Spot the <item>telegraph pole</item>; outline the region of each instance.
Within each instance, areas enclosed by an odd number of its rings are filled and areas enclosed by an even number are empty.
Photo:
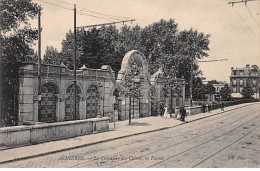
[[[135,22],[135,19],[131,19],[127,20],[124,20],[116,22],[107,23],[99,24],[92,25],[82,26],[76,27],[81,29],[88,28],[89,28],[101,26],[111,25],[120,23],[124,23],[123,24],[127,22],[131,22],[131,24],[134,20]]]
[[[227,3],[232,5],[232,7],[233,7],[235,3],[245,3],[246,6],[247,4],[247,2],[250,1],[256,1],[254,0],[242,0],[238,1],[231,1]]]
[[[41,10],[39,7],[38,12],[38,121],[41,121]]]
[[[77,107],[76,104],[77,97],[76,86],[76,49],[77,45],[76,40],[76,4],[74,4],[74,102],[73,100],[74,104],[74,113],[75,121],[77,117],[75,116],[77,116],[76,111],[77,111],[76,108]]]
[[[193,82],[193,59],[192,57],[191,65],[191,69],[190,73],[191,71],[190,80],[190,106],[192,106],[192,101],[193,95],[192,97],[193,90],[192,92]]]

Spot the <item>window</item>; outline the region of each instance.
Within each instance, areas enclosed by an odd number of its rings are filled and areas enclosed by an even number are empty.
[[[243,87],[240,87],[240,92],[242,92],[243,91]]]
[[[233,71],[234,75],[236,75],[236,71]]]
[[[234,79],[233,81],[233,85],[236,85],[236,80]]]
[[[235,94],[236,90],[236,87],[233,87],[233,91]]]
[[[245,73],[242,71],[240,71],[240,75],[243,75]]]
[[[240,80],[240,85],[243,85],[243,79]]]
[[[256,79],[253,80],[253,85],[256,85]]]

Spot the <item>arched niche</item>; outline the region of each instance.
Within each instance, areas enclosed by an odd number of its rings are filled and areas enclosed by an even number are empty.
[[[92,85],[89,86],[86,92],[86,118],[93,118],[97,116],[98,112],[98,100],[99,96],[98,94],[98,90],[97,86],[92,84]]]
[[[69,84],[66,89],[65,96],[65,121],[75,120],[80,119],[79,110],[79,105],[80,97],[82,93],[82,91],[79,85],[77,83],[76,86],[76,115],[75,117],[74,110],[74,84]]]
[[[40,122],[52,123],[57,121],[56,112],[56,107],[57,99],[56,94],[60,93],[58,91],[57,85],[54,84],[49,82],[50,83],[44,83],[41,87],[41,99],[40,112],[38,116]]]

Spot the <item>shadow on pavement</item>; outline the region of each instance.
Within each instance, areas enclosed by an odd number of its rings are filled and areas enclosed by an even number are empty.
[[[132,122],[131,125],[127,125],[130,126],[147,126],[152,124],[145,123],[133,122]]]

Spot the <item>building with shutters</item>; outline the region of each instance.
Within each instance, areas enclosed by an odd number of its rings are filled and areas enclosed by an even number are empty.
[[[237,68],[231,68],[230,85],[231,90],[232,94],[232,97],[239,98],[240,98],[242,97],[241,92],[248,82],[249,83],[253,89],[255,98],[259,98],[260,84],[260,71],[258,66],[256,65],[252,65],[251,67],[248,63],[246,66],[247,67]]]

